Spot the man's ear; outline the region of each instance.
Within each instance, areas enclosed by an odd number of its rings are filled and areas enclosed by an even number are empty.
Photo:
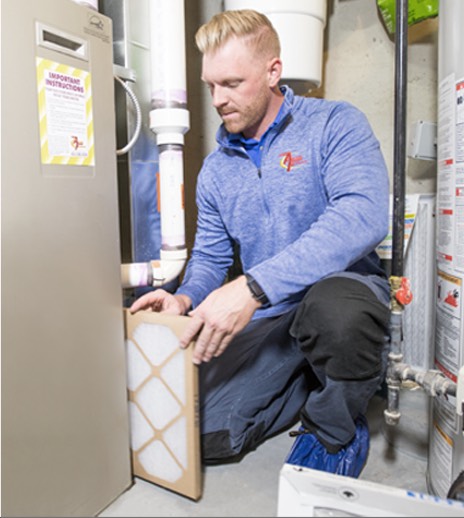
[[[268,67],[269,81],[269,86],[272,88],[276,86],[279,82],[281,78],[282,72],[282,63],[280,58],[273,58],[269,63]]]

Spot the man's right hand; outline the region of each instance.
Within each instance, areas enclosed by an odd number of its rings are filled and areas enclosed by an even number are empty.
[[[133,303],[129,309],[130,313],[135,313],[140,310],[146,310],[156,312],[173,314],[178,315],[185,315],[191,306],[191,302],[188,296],[182,294],[178,295],[174,295],[162,289],[157,289],[142,296]]]

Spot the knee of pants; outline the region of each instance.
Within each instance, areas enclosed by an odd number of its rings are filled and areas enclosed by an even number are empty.
[[[297,310],[290,332],[299,342],[301,349],[309,363],[316,368],[322,368],[326,375],[336,380],[365,379],[380,375],[383,369],[382,354],[388,340],[389,308],[379,301],[373,292],[361,282],[345,277],[332,277],[321,281],[311,287]]]

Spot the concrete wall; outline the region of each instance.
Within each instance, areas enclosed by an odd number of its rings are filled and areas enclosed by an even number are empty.
[[[361,109],[367,116],[381,144],[391,179],[393,178],[393,149],[395,58],[395,46],[393,38],[388,34],[374,0],[328,0],[328,13],[325,31],[323,81],[321,87],[307,95],[349,101]],[[194,45],[194,35],[197,28],[214,14],[222,10],[222,0],[187,0],[186,5],[188,82],[188,101],[191,114],[191,128],[186,137],[186,225],[188,242],[192,244],[196,216],[194,193],[196,179],[203,157],[215,147],[215,133],[220,120],[211,104],[209,94],[200,80],[201,68],[201,58]],[[409,127],[418,120],[436,122],[438,19],[434,18],[409,27],[407,113],[407,142],[409,139]],[[406,158],[406,193],[436,192],[436,162]]]
[[[368,117],[381,145],[391,176],[393,172],[394,89],[395,73],[395,44],[384,27],[382,19],[374,0],[329,0],[329,8],[325,47],[323,84],[320,92],[323,97],[330,99],[343,99],[351,102],[362,110]],[[422,120],[436,122],[438,17],[409,27],[407,107],[407,128],[409,141],[409,128],[415,121]],[[436,165],[434,161],[408,159],[406,164],[407,180],[407,192],[435,192]]]

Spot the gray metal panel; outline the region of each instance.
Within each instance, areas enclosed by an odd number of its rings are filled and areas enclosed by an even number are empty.
[[[121,258],[123,263],[134,262],[132,227],[132,212],[130,182],[131,169],[130,164],[130,152],[117,156],[119,205],[120,211],[119,218],[121,241]],[[126,0],[99,0],[100,12],[112,19],[113,45],[113,55],[114,63],[128,73],[126,57],[127,45]],[[117,149],[124,148],[133,134],[132,128],[128,130],[128,122],[127,103],[131,104],[126,92],[119,83],[115,83],[116,125]],[[137,0],[137,6],[141,0]]]
[[[130,461],[120,263],[120,242],[118,224],[114,98],[112,66],[111,20],[70,1],[56,0],[38,0],[27,3],[29,11],[18,0],[2,0],[2,205],[2,516],[91,516],[99,512],[131,485]],[[89,71],[92,79],[92,103],[95,140],[95,166],[46,165],[41,163],[36,68],[36,55]],[[89,61],[74,58],[68,54],[48,49],[37,50],[35,24],[37,20],[89,41]],[[99,31],[89,23],[90,14],[102,17],[104,29]]]

